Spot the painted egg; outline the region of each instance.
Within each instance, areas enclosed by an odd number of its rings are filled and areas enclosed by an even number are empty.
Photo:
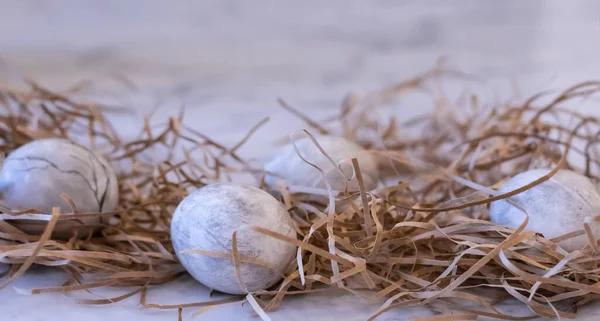
[[[524,208],[529,216],[529,222],[525,230],[531,230],[541,233],[547,238],[554,238],[583,228],[586,217],[592,217],[600,215],[600,195],[591,180],[585,176],[570,170],[560,170],[548,180],[510,198]],[[501,200],[492,203],[490,207],[490,216],[492,221],[513,228],[519,227],[525,221],[525,214],[520,210],[505,200]],[[550,169],[534,169],[517,175],[502,185],[499,192],[506,193],[527,185],[549,173]],[[580,250],[588,243],[586,236],[582,235],[577,237],[562,241],[558,244],[567,251]],[[596,237],[600,237],[600,223],[590,223]]]
[[[296,237],[292,219],[282,204],[269,194],[253,186],[230,183],[216,183],[204,187],[186,197],[177,208],[172,219],[171,228],[172,241],[179,259],[188,272],[196,279],[208,287],[226,293],[237,294],[246,293],[239,284],[232,257],[232,235],[236,231],[237,247],[241,258],[250,258],[256,262],[242,261],[240,268],[243,281],[249,293],[268,288],[279,281],[288,266],[293,260],[296,250],[296,246],[249,229],[248,226],[258,226],[292,238]],[[226,258],[187,252],[184,250],[199,250],[231,256]]]
[[[44,213],[50,213],[53,207],[60,207],[62,215],[73,212],[68,203],[60,197],[62,193],[68,194],[75,204],[79,213],[91,213],[112,211],[116,208],[118,201],[118,184],[116,175],[113,169],[102,156],[91,150],[68,140],[52,138],[36,140],[24,145],[10,153],[4,162],[0,177],[0,198],[8,206],[14,208],[36,209]],[[44,226],[35,221],[19,220],[16,226],[27,232],[37,233],[43,230]],[[73,234],[69,230],[74,225],[82,225],[73,221],[61,221],[56,227],[55,232]],[[83,219],[84,225],[101,223],[98,217]]]
[[[376,160],[368,152],[355,143],[341,137],[329,136],[317,136],[316,140],[332,159],[335,165],[323,154],[310,138],[303,138],[296,141],[296,145],[301,155],[307,160],[322,169],[325,173],[325,177],[335,191],[342,191],[346,188],[351,192],[358,191],[359,187],[353,167],[351,159],[357,157],[366,190],[371,190],[377,187],[378,170]],[[273,158],[265,165],[264,169],[268,173],[265,180],[268,185],[275,186],[280,179],[288,186],[310,187],[327,188],[322,174],[316,169],[302,160],[296,152],[294,147],[291,143],[278,150]]]

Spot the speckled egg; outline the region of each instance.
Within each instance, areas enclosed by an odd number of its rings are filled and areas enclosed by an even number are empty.
[[[10,153],[4,162],[0,176],[0,199],[10,207],[37,209],[43,213],[50,213],[53,207],[60,207],[63,214],[72,213],[71,207],[59,196],[64,192],[71,197],[80,213],[103,212],[111,211],[116,208],[118,200],[118,186],[116,174],[111,166],[102,156],[87,148],[68,140],[52,138],[36,140],[24,145]],[[39,222],[23,221],[18,222],[17,227],[28,232],[37,233],[44,229]],[[57,225],[55,232],[73,234],[68,230],[79,223],[64,221]],[[100,224],[100,218],[85,218],[84,224]]]
[[[232,233],[237,230],[237,247],[241,257],[248,257],[263,262],[266,266],[250,263],[242,262],[240,267],[244,284],[249,292],[269,288],[281,279],[285,270],[293,259],[296,249],[294,245],[248,229],[249,226],[258,226],[293,238],[297,237],[291,218],[282,204],[269,194],[253,186],[230,183],[216,183],[204,187],[187,196],[179,205],[174,213],[171,225],[171,237],[178,258],[189,273],[196,279],[208,287],[225,293],[238,294],[245,293],[239,285],[233,261],[227,258],[221,258],[193,253],[181,253],[185,250],[199,250],[222,253],[232,255]]]

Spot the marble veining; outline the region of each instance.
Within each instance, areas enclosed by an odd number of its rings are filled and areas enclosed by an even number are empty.
[[[240,287],[232,260],[193,253],[183,253],[184,250],[199,250],[222,253],[231,253],[233,232],[237,235],[237,248],[241,256],[257,259],[262,265],[246,262],[241,263],[240,269],[245,287],[251,292],[268,288],[282,278],[284,272],[292,260],[296,247],[292,244],[275,239],[250,229],[251,226],[258,226],[292,238],[296,235],[291,218],[285,208],[271,195],[253,186],[230,183],[216,183],[204,187],[187,196],[176,209],[171,225],[171,232],[174,248],[180,261],[192,276],[204,284],[220,291],[237,294],[246,292]]]
[[[116,207],[118,199],[118,190],[116,176],[114,171],[105,159],[85,147],[63,139],[44,139],[29,143],[14,151],[5,159],[0,178],[0,192],[8,205],[36,209],[43,212],[49,213],[52,207],[59,206],[63,213],[71,213],[73,209],[59,196],[65,192],[72,198],[80,212],[100,212],[106,210],[110,211]]]

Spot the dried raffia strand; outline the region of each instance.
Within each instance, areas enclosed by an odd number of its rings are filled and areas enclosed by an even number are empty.
[[[19,277],[24,274],[29,267],[34,263],[39,253],[43,248],[45,244],[50,237],[58,219],[60,215],[60,208],[53,208],[52,213],[52,217],[44,230],[33,251],[29,254],[27,258],[15,272],[10,274],[7,279],[3,280],[0,284],[0,290],[6,286]]]
[[[598,183],[600,167],[599,151],[600,119],[567,109],[600,90],[597,81],[575,85],[543,103],[550,93],[537,94],[521,104],[507,103],[485,110],[475,97],[460,104],[440,95],[434,97],[436,113],[409,120],[389,118],[382,122],[372,116],[378,106],[413,92],[440,92],[435,85],[442,77],[462,75],[437,68],[418,77],[366,95],[348,95],[336,117],[318,122],[280,99],[280,104],[320,133],[343,136],[385,160],[380,164],[389,178],[400,182],[367,192],[361,184],[359,192],[334,195],[331,188],[299,191],[281,185],[282,201],[297,224],[298,240],[256,226],[251,230],[298,247],[297,260],[287,270],[282,282],[273,288],[243,296],[230,296],[212,301],[169,305],[145,302],[148,286],[166,283],[184,274],[171,245],[169,226],[174,209],[189,192],[242,171],[257,174],[236,152],[266,120],[262,120],[230,148],[182,123],[183,112],[157,128],[147,117],[138,137],[127,140],[119,137],[106,118],[109,109],[94,103],[78,103],[64,94],[56,94],[33,83],[29,91],[0,89],[0,151],[7,153],[36,138],[65,137],[93,147],[111,160],[119,176],[120,209],[110,213],[82,213],[79,218],[102,217],[106,221],[99,235],[85,239],[53,240],[48,234],[28,235],[10,224],[11,220],[0,221],[0,262],[11,264],[2,284],[7,285],[34,263],[66,271],[71,278],[61,287],[17,290],[30,294],[89,291],[102,286],[136,286],[127,293],[108,299],[75,298],[79,303],[108,304],[140,294],[140,304],[147,308],[176,310],[180,319],[184,308],[200,308],[199,314],[212,307],[246,300],[263,320],[289,295],[323,291],[323,287],[337,287],[373,302],[384,302],[372,319],[389,310],[411,306],[426,306],[442,314],[422,320],[474,319],[480,316],[509,320],[527,320],[538,316],[571,318],[579,305],[599,297],[600,265],[595,254],[600,248],[590,226],[600,221],[587,221],[581,229],[551,240],[535,234],[495,225],[488,220],[487,204],[516,195],[549,179],[561,168],[579,171]],[[505,179],[532,168],[554,168],[550,173],[517,190],[502,194],[495,190]],[[72,218],[26,210],[14,210],[0,205],[1,217],[38,221],[49,226]],[[265,264],[240,253],[233,241],[231,250],[220,253],[191,248],[188,252],[230,260],[234,266],[244,263]],[[529,306],[534,316],[512,316],[499,312],[492,305],[510,296]],[[590,244],[581,250],[568,253],[555,245],[558,241],[586,234]],[[551,122],[558,117],[572,117],[571,126]],[[567,154],[581,155],[583,164],[571,162]],[[361,183],[360,163],[353,161],[354,172]],[[325,204],[310,198],[311,194],[329,197]]]
[[[71,274],[74,284],[58,287],[27,290],[31,294],[87,290],[102,286],[140,286],[136,290],[115,298],[98,300],[79,299],[79,303],[104,304],[116,302],[139,293],[149,284],[162,284],[181,275],[182,269],[175,258],[168,233],[171,213],[190,188],[197,188],[215,181],[228,168],[215,166],[216,160],[209,156],[205,165],[193,164],[194,168],[203,167],[201,176],[188,172],[186,166],[163,168],[164,164],[175,163],[173,153],[167,153],[165,158],[148,162],[146,155],[150,149],[157,148],[172,151],[186,147],[174,144],[182,134],[178,120],[169,121],[168,127],[153,133],[147,129],[132,143],[123,142],[104,118],[104,112],[93,104],[80,104],[33,84],[30,92],[24,93],[7,90],[0,90],[0,150],[7,153],[34,139],[52,137],[65,137],[86,144],[85,133],[89,133],[89,139],[110,159],[118,170],[121,195],[120,205],[126,209],[107,213],[79,213],[78,218],[93,217],[103,217],[111,220],[99,237],[67,241],[55,240],[44,242],[43,235],[26,235],[5,221],[0,223],[0,256],[3,262],[25,270],[31,263],[50,266],[65,267]],[[204,153],[214,153],[225,149],[206,136],[186,133],[185,140],[196,146],[202,146]],[[72,219],[67,216],[56,217],[45,214],[28,214],[36,211],[14,211],[10,209],[3,209],[1,214],[53,223],[57,220]],[[21,270],[10,269],[6,283],[21,274]],[[33,252],[32,244],[41,244],[39,251]],[[176,182],[166,175],[179,175]],[[62,197],[73,207],[67,194]],[[40,243],[26,243],[33,240]]]

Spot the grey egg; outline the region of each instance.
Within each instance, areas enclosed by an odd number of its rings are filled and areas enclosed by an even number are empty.
[[[230,183],[216,183],[204,187],[186,197],[177,208],[173,216],[171,227],[172,241],[178,258],[189,273],[197,280],[209,287],[225,293],[237,294],[246,293],[239,285],[233,260],[199,254],[182,252],[186,250],[200,250],[228,254],[232,253],[232,233],[237,230],[237,247],[241,256],[252,258],[263,262],[266,266],[251,263],[241,262],[242,279],[248,291],[252,292],[268,288],[280,280],[287,267],[293,259],[296,251],[296,246],[249,229],[250,226],[258,226],[292,238],[296,237],[292,220],[283,205],[269,194],[253,186]]]
[[[296,141],[296,145],[302,156],[307,160],[317,166],[325,172],[325,177],[331,185],[334,190],[342,191],[346,188],[350,191],[359,191],[358,182],[353,172],[351,158],[357,158],[366,189],[371,190],[377,187],[378,168],[376,160],[368,152],[355,143],[341,137],[329,136],[317,136],[316,140],[332,159],[335,165],[322,153],[310,138],[303,138]],[[316,169],[302,160],[296,152],[294,147],[291,143],[275,151],[275,156],[263,166],[267,174],[265,182],[273,187],[280,180],[288,186],[311,187],[325,188],[326,184],[321,173]]]
[[[547,238],[554,238],[582,228],[586,217],[594,217],[600,215],[600,195],[591,180],[585,176],[570,170],[560,170],[548,180],[522,193],[515,195],[511,199],[524,208],[529,216],[529,222],[525,230],[532,230],[541,233]],[[499,200],[491,204],[490,211],[491,221],[513,228],[519,227],[524,221],[526,216],[523,212],[505,200]],[[550,169],[534,169],[517,175],[502,185],[499,191],[505,193],[523,187],[549,173]],[[586,236],[582,235],[559,243],[565,250],[570,251],[581,249],[588,243]],[[598,223],[591,223],[595,236],[600,237],[600,227]]]
[[[71,207],[59,196],[63,193],[68,194],[74,202],[79,213],[105,212],[112,211],[117,207],[119,194],[116,174],[108,162],[99,154],[87,148],[67,140],[54,138],[36,140],[24,145],[10,153],[4,162],[0,177],[0,197],[5,204],[11,207],[36,209],[44,213],[50,213],[53,207],[60,207],[63,216],[72,212]],[[38,233],[44,228],[37,222],[23,220],[16,226],[28,232]],[[68,234],[72,234],[71,228],[82,223],[64,221],[57,225],[55,231]],[[100,218],[87,218],[84,224],[100,224]]]

